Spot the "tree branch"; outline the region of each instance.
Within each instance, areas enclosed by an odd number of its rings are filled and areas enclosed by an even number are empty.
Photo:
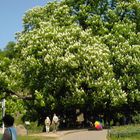
[[[33,97],[31,96],[26,96],[26,97],[15,92],[7,88],[1,87],[0,86],[0,91],[3,92],[5,92],[6,93],[3,98],[6,98],[10,96],[14,96],[14,95],[18,97],[19,99],[28,100],[33,100]]]

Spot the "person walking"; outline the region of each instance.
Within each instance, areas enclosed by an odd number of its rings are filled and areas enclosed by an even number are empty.
[[[14,118],[10,115],[5,115],[2,120],[3,120],[4,124],[6,128],[3,135],[1,140],[17,140],[17,133],[15,127],[13,126],[14,124]]]
[[[59,120],[56,114],[54,114],[53,117],[52,122],[53,128],[53,132],[56,132],[58,128],[59,122]]]
[[[45,120],[45,125],[47,134],[50,130],[50,124],[51,122],[49,117],[47,116]]]

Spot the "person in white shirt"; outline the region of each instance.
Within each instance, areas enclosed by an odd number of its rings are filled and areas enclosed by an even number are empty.
[[[49,117],[47,116],[45,120],[45,125],[47,134],[50,130],[50,124],[51,122]]]
[[[56,115],[55,113],[53,116],[52,123],[53,127],[53,131],[56,132],[58,128],[59,122],[59,120],[57,116]]]

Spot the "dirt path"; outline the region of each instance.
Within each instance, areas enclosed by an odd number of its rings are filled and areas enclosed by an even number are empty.
[[[50,132],[51,133],[46,133],[32,134],[32,136],[43,136],[47,138],[56,138],[58,140],[107,140],[106,135],[107,137],[107,130],[104,130],[106,129],[100,131],[99,129],[99,131],[95,130],[89,130],[85,129],[83,130],[77,130],[61,131],[57,131],[56,133]]]
[[[97,131],[92,131],[84,130],[86,131],[76,132],[70,133],[62,136],[61,139],[62,140],[107,140],[106,135],[107,137],[107,130]]]

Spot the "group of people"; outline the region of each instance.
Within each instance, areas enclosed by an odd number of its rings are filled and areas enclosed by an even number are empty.
[[[52,123],[49,117],[47,116],[45,120],[45,125],[47,134],[50,130],[50,126],[52,126],[53,132],[56,132],[58,128],[59,123],[59,119],[57,115],[55,114],[54,114],[52,119]]]
[[[17,140],[17,134],[16,130],[14,126],[14,117],[13,117],[10,115],[6,115],[3,117],[3,121],[6,128],[4,131],[4,135],[3,133],[2,138],[1,140]],[[59,118],[55,115],[57,114],[54,114],[52,119],[52,123],[49,117],[47,116],[45,120],[46,130],[46,132],[49,132],[50,130],[50,125],[52,125],[53,131],[56,132],[59,124]]]

